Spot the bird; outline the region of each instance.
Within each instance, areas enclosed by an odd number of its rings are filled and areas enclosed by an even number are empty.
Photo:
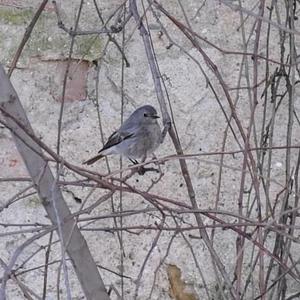
[[[136,109],[120,127],[119,129],[112,133],[104,145],[102,149],[100,149],[97,155],[83,162],[83,164],[90,165],[102,158],[108,155],[118,154],[126,157],[134,164],[138,164],[137,159],[141,159],[143,163],[147,156],[151,155],[157,148],[161,142],[161,130],[157,120],[159,117],[155,108],[150,105],[145,105]]]

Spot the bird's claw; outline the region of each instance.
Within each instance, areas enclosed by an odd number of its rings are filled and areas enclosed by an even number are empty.
[[[137,170],[139,175],[143,175],[147,172],[153,172],[160,173],[160,172],[158,169],[154,168],[148,168],[142,167],[138,167]]]

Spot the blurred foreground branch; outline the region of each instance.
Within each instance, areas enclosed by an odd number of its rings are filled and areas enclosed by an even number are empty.
[[[86,242],[79,230],[75,222],[74,218],[69,218],[71,213],[63,198],[61,191],[51,171],[47,161],[43,157],[42,151],[39,145],[28,136],[24,130],[25,129],[33,134],[33,132],[24,110],[12,85],[2,66],[0,64],[0,105],[3,110],[18,120],[23,124],[24,129],[11,118],[4,115],[6,121],[13,129],[12,134],[19,152],[23,159],[44,207],[51,221],[54,225],[58,225],[56,229],[61,229],[60,235],[62,239],[62,244],[71,259],[76,273],[86,297],[86,299],[108,300],[109,298],[106,292],[104,284],[98,271],[97,266],[90,252]],[[2,282],[0,293],[0,299],[5,299],[5,288],[6,282]]]

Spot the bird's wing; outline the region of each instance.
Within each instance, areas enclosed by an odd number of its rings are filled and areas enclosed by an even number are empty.
[[[134,134],[135,133],[130,133],[125,131],[119,132],[121,131],[115,131],[108,139],[108,140],[101,150],[100,149],[98,153],[102,152],[102,151],[107,149],[118,144],[127,139],[132,137]]]

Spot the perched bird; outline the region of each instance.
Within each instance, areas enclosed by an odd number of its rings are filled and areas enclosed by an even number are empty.
[[[122,124],[120,128],[111,135],[106,143],[97,155],[85,161],[84,164],[90,165],[105,156],[113,154],[120,154],[130,159],[134,164],[138,164],[137,159],[142,159],[143,162],[148,155],[152,154],[159,145],[161,141],[161,130],[157,120],[159,117],[154,107],[150,105],[144,105],[135,110],[126,121]]]

